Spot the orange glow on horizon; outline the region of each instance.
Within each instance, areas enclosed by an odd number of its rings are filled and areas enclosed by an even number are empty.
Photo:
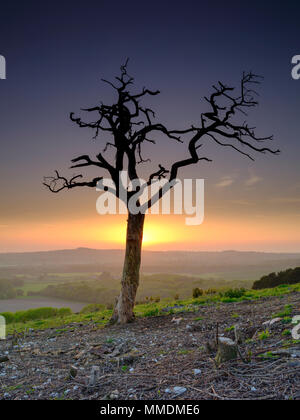
[[[143,239],[143,246],[145,247],[157,244],[164,244],[178,242],[179,238],[176,233],[173,227],[165,224],[152,222],[150,222],[145,224]]]
[[[185,226],[185,216],[166,216],[146,215],[143,245],[144,249],[163,250],[195,250],[210,251],[228,249],[261,251],[300,252],[300,224],[292,220],[282,222],[277,218],[261,218],[251,219],[239,217],[207,218],[201,226]],[[126,216],[99,216],[95,218],[74,220],[53,221],[49,223],[37,222],[4,224],[0,226],[0,252],[19,252],[73,248],[82,247],[104,249],[124,249],[126,237]]]
[[[169,223],[166,223],[162,220],[151,220],[151,217],[147,222],[147,217],[144,228],[143,239],[143,246],[148,247],[152,245],[157,245],[161,244],[174,243],[178,242],[183,239],[181,234],[180,236],[180,230],[176,232],[173,225]],[[101,227],[101,231],[105,230],[104,231],[106,236],[112,244],[118,244],[120,248],[125,246],[126,236],[126,220],[120,220],[119,218],[114,221],[113,219],[109,224],[104,227]],[[94,228],[91,234],[90,238],[97,241],[104,236],[99,234],[100,229]]]

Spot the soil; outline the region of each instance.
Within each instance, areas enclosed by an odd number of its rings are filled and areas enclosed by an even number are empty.
[[[261,299],[256,301],[192,307],[193,311],[155,317],[141,318],[126,326],[108,326],[101,328],[95,324],[72,324],[61,328],[15,334],[0,342],[0,356],[7,356],[9,360],[0,362],[0,399],[15,400],[58,399],[99,400],[103,399],[138,400],[199,400],[208,399],[219,400],[300,399],[300,345],[283,332],[292,328],[288,320],[281,319],[271,325],[262,324],[272,319],[273,314],[282,311],[285,305],[292,305],[292,316],[300,314],[300,293],[295,293],[282,297]],[[217,334],[234,339],[233,325],[238,325],[238,334],[241,338],[238,358],[218,366],[215,362]],[[268,329],[264,336],[259,335]]]

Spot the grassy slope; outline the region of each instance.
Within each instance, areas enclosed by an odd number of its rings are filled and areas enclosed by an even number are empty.
[[[226,298],[219,294],[203,296],[196,299],[188,299],[175,301],[170,299],[165,299],[157,303],[152,303],[140,304],[135,307],[136,316],[141,317],[156,316],[185,311],[194,311],[198,305],[217,304],[221,302],[226,303],[260,299],[265,297],[280,296],[295,292],[300,292],[300,283],[292,286],[285,285],[272,289],[257,290],[259,291],[247,290],[244,296],[237,298]],[[112,311],[110,310],[103,310],[105,311],[88,314],[74,314],[63,317],[56,317],[42,320],[30,321],[25,323],[7,324],[7,333],[11,334],[15,332],[23,332],[30,328],[40,330],[50,328],[56,328],[60,329],[72,323],[87,323],[92,321],[101,328],[109,321]],[[181,306],[178,308],[171,308],[175,306]]]

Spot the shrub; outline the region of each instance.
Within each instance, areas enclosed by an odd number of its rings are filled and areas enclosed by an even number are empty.
[[[146,317],[158,316],[159,314],[159,309],[157,308],[152,308],[154,309],[150,309],[146,311],[145,311],[143,315]]]
[[[69,308],[62,308],[58,309],[58,316],[63,317],[68,316],[72,314],[72,310]]]
[[[26,311],[19,311],[14,314],[15,316],[15,321],[13,322],[24,322],[34,320],[38,320],[50,318],[56,316],[58,311],[56,308],[46,307],[44,308],[30,309]]]
[[[194,288],[193,291],[193,298],[197,298],[203,296],[204,292],[202,289],[198,288]]]
[[[13,323],[14,321],[14,314],[11,312],[5,312],[3,313],[0,314],[1,315],[5,318],[7,324]]]
[[[160,302],[161,299],[160,296],[150,296],[150,299],[147,295],[143,300],[143,298],[140,300],[136,301],[135,305],[139,305],[148,304],[155,302],[156,303]]]
[[[204,291],[205,295],[213,295],[218,293],[218,291],[216,289],[210,288]]]
[[[58,316],[62,316],[61,317],[69,315],[73,312],[68,308],[63,308],[59,309],[48,307],[43,308],[31,309],[24,311],[18,311],[14,313],[8,312],[0,314],[6,319],[6,324],[17,323],[24,323],[22,322],[41,320],[51,318]]]
[[[105,305],[101,304],[90,304],[86,306],[79,312],[82,314],[87,314],[91,313],[100,312],[105,310]]]
[[[246,289],[242,288],[238,289],[230,289],[224,292],[223,295],[226,298],[232,299],[236,299],[240,298],[244,296],[246,292]]]

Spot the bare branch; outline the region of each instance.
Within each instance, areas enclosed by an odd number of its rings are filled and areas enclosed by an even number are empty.
[[[164,168],[160,163],[159,165],[159,170],[151,174],[149,178],[148,185],[150,185],[151,181],[156,178],[160,179],[159,180],[166,177],[164,176],[170,172]]]
[[[238,90],[219,81],[213,87],[213,92],[205,100],[210,108],[200,116],[200,127],[193,125],[182,130],[170,129],[160,122],[155,122],[156,115],[154,110],[142,104],[145,97],[158,95],[161,91],[144,88],[139,93],[132,93],[131,90],[134,80],[127,72],[128,60],[121,66],[120,75],[115,78],[114,82],[102,79],[106,83],[115,91],[116,99],[111,105],[101,103],[97,106],[84,108],[82,111],[95,116],[94,120],[87,122],[71,113],[69,118],[81,128],[92,128],[95,140],[102,131],[111,137],[105,140],[103,151],[96,156],[96,160],[91,159],[88,155],[83,155],[73,159],[71,168],[77,168],[94,166],[108,171],[116,186],[116,196],[119,192],[119,174],[127,164],[128,175],[131,180],[138,178],[137,165],[151,161],[143,158],[143,145],[147,142],[155,144],[155,134],[159,133],[176,142],[187,143],[188,157],[174,162],[168,170],[161,163],[158,170],[149,175],[148,185],[155,179],[167,178],[171,182],[176,180],[179,170],[184,167],[197,164],[201,161],[212,162],[209,158],[199,154],[206,140],[210,139],[220,146],[228,148],[254,161],[253,152],[266,153],[277,155],[280,151],[267,147],[264,143],[273,140],[273,136],[262,137],[257,135],[255,127],[250,127],[247,122],[239,122],[237,118],[240,114],[247,116],[248,111],[257,106],[258,93],[253,87],[260,84],[262,78],[251,72],[243,73]],[[69,180],[61,175],[56,170],[56,177],[45,177],[44,184],[51,191],[56,193],[65,189],[69,189],[79,186],[96,186],[98,180],[103,178],[95,178],[88,182],[80,181],[83,175],[77,175]],[[113,165],[104,157],[109,148],[113,148],[115,152]],[[163,194],[162,189],[159,194]]]
[[[180,160],[174,163],[171,168],[170,176],[169,180],[170,182],[176,179],[179,168],[180,168],[191,165],[196,164],[200,161],[212,162],[212,160],[206,157],[200,157],[199,158],[197,150],[203,145],[197,145],[198,140],[203,136],[203,134],[202,130],[198,130],[197,134],[193,136],[189,143],[189,147],[188,147],[191,157],[187,159]]]
[[[44,180],[43,185],[45,185],[50,191],[54,193],[58,193],[63,190],[66,189],[71,189],[77,187],[96,187],[98,182],[102,179],[103,179],[103,177],[95,178],[91,181],[87,182],[77,182],[77,180],[83,177],[82,175],[78,175],[74,176],[69,180],[68,179],[64,177],[59,175],[58,171],[56,170],[55,172],[56,176],[52,177],[44,177]]]
[[[253,157],[246,153],[238,149],[238,148],[231,144],[223,143],[220,141],[214,136],[211,133],[207,133],[207,135],[211,137],[216,143],[222,146],[229,147],[233,148],[233,149],[242,154],[246,156],[253,161],[254,161]]]
[[[80,162],[85,160],[87,162],[82,162],[82,163],[71,166],[70,168],[74,168],[90,166],[97,166],[103,168],[104,168],[104,165],[99,162],[93,161],[92,161],[88,155],[82,155],[84,156],[80,156],[71,160],[72,163]]]

